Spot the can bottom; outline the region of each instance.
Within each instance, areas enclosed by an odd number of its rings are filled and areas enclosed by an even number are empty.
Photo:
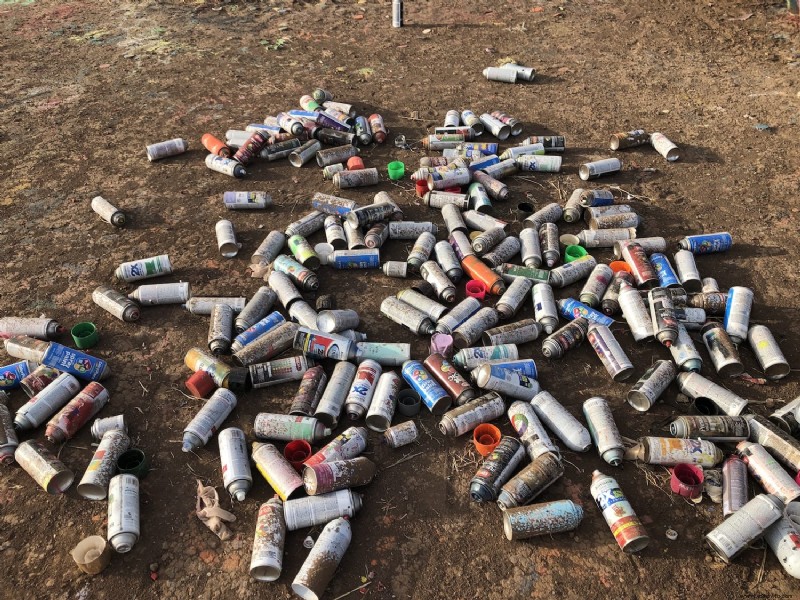
[[[113,536],[109,541],[116,552],[121,553],[126,553],[130,551],[137,541],[139,537],[135,534],[130,532],[125,532]]]

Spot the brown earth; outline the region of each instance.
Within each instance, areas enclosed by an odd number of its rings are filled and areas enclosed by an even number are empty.
[[[154,471],[142,482],[142,538],[129,555],[117,555],[102,576],[91,578],[78,572],[67,551],[86,535],[105,533],[106,503],[85,501],[72,488],[63,497],[48,497],[17,467],[5,468],[0,486],[0,559],[4,575],[1,597],[106,598],[286,598],[305,554],[302,530],[287,537],[283,577],[275,584],[256,584],[247,574],[257,506],[272,494],[260,476],[244,504],[221,503],[236,514],[235,540],[222,544],[193,516],[197,476],[221,489],[216,440],[195,454],[183,455],[178,439],[200,403],[182,396],[185,351],[206,341],[207,320],[174,307],[144,309],[140,323],[124,325],[90,302],[97,284],[117,285],[111,274],[122,261],[169,252],[176,270],[173,280],[190,281],[196,295],[251,295],[260,283],[247,274],[247,258],[270,229],[281,229],[306,211],[313,191],[335,192],[314,166],[296,170],[286,162],[257,164],[242,183],[206,170],[198,138],[205,132],[219,134],[295,106],[299,97],[320,85],[367,113],[380,111],[391,130],[389,143],[364,149],[364,161],[381,169],[393,158],[416,166],[420,151],[393,148],[395,134],[417,140],[451,108],[504,109],[525,122],[525,135],[556,132],[568,136],[563,173],[509,179],[513,199],[496,207],[499,218],[514,219],[518,200],[561,201],[578,185],[577,165],[606,155],[609,133],[639,127],[663,132],[681,147],[681,160],[671,165],[649,148],[624,152],[625,172],[604,181],[630,192],[643,221],[639,235],[663,235],[673,243],[687,233],[729,230],[737,243],[731,252],[698,258],[701,274],[716,277],[722,286],[747,285],[757,291],[752,320],[771,326],[791,364],[800,363],[796,256],[800,179],[797,139],[800,98],[800,33],[780,2],[610,2],[408,1],[405,29],[391,29],[390,2],[115,2],[0,0],[0,54],[4,81],[0,95],[0,195],[3,259],[2,314],[49,315],[68,325],[87,319],[97,323],[103,337],[95,352],[111,364],[111,404],[103,414],[126,413],[136,444],[151,456]],[[702,535],[722,520],[719,504],[693,505],[669,494],[664,470],[605,466],[594,452],[567,455],[567,472],[540,500],[571,498],[585,507],[584,523],[573,533],[514,544],[504,540],[498,508],[471,503],[466,489],[478,461],[467,438],[444,439],[430,414],[423,414],[420,445],[392,452],[372,439],[368,454],[382,469],[365,492],[365,507],[353,521],[354,541],[325,597],[335,598],[375,576],[365,595],[372,598],[675,597],[797,597],[798,587],[767,550],[749,550],[728,567],[711,559]],[[587,345],[555,363],[543,359],[537,342],[522,349],[540,365],[542,384],[577,415],[584,399],[598,394],[610,399],[623,435],[634,439],[686,410],[673,386],[648,414],[637,414],[622,400],[631,383],[612,383]],[[340,307],[358,308],[371,341],[412,340],[415,357],[425,357],[426,343],[378,314],[379,301],[406,285],[374,271],[341,273],[321,268],[321,291],[333,293]],[[637,557],[621,553],[587,491],[594,468],[615,474],[654,538]],[[285,411],[296,384],[246,394],[227,422],[250,432],[257,411]],[[761,386],[737,380],[723,382],[763,413],[800,394],[796,372],[785,380]],[[225,214],[219,196],[227,189],[268,190],[276,200],[276,208],[256,214]],[[380,189],[390,191],[411,219],[442,219],[419,204],[407,180],[341,194],[365,203]],[[538,69],[534,84],[510,85],[485,81],[480,71],[509,56]],[[213,225],[221,217],[232,218],[244,247],[238,258],[226,262],[215,249]],[[624,324],[613,328],[641,374],[652,360],[668,356],[656,342],[636,345]],[[89,200],[100,193],[131,216],[130,227],[117,231],[89,211]],[[175,137],[190,139],[190,153],[157,163],[146,162],[144,145]],[[92,455],[88,428],[61,449],[61,458],[80,476]],[[384,256],[402,260],[409,245],[394,242]],[[742,350],[748,372],[759,373],[752,354]],[[148,565],[159,563],[159,580],[152,582]],[[673,543],[663,533],[670,526],[680,535]],[[15,391],[12,410],[25,400]]]

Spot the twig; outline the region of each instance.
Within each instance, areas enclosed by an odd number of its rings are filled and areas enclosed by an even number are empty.
[[[199,399],[195,397],[185,393],[177,387],[172,385],[171,389],[181,394],[187,398],[193,400],[197,400]]]
[[[400,459],[397,461],[383,468],[385,469],[382,470],[386,470],[407,461],[418,456],[423,454],[423,452],[417,452],[419,453],[412,454]]]
[[[618,186],[610,186],[609,185],[610,189],[616,190],[623,193],[628,195],[628,199],[633,198],[639,200],[645,200],[652,201],[652,198],[642,195],[638,195],[626,190],[625,190]]]
[[[418,117],[405,116],[399,115],[399,118],[407,119],[408,120],[421,121],[425,121],[428,119],[416,118]]]
[[[142,383],[140,380],[138,381],[143,390],[143,392],[142,396],[144,397],[149,391]]]
[[[348,596],[355,592],[360,590],[369,586],[374,582],[372,581],[368,581],[368,582],[357,587],[333,599],[334,600],[339,600]]]

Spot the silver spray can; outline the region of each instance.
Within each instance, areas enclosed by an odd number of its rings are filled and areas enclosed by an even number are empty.
[[[800,396],[776,410],[769,416],[769,420],[780,428],[785,432],[790,434],[797,438],[797,434],[800,433]]]
[[[443,415],[438,427],[443,434],[450,437],[457,437],[475,429],[480,424],[489,422],[503,415],[505,411],[505,402],[500,394],[491,391],[486,394],[448,411]]]
[[[781,500],[784,504],[796,500],[800,497],[800,487],[790,475],[776,461],[761,444],[741,440],[736,447],[737,451],[753,477],[767,493],[773,494]]]
[[[449,280],[453,283],[458,283],[463,276],[463,270],[452,246],[446,241],[443,240],[436,243],[434,247],[434,251],[437,262],[445,273]]]
[[[455,329],[478,311],[481,307],[480,301],[472,297],[467,297],[453,307],[450,311],[438,320],[436,324],[436,331],[440,333],[452,334]]]
[[[558,203],[549,203],[525,219],[522,226],[531,227],[538,230],[546,223],[551,223],[555,224],[563,215],[563,209]]]
[[[677,374],[677,367],[673,362],[666,360],[659,360],[654,363],[642,376],[628,393],[626,398],[628,403],[637,410],[643,412],[648,411],[660,396],[674,380]]]
[[[738,286],[734,286],[729,289],[728,296],[724,318],[724,327],[733,342],[738,344],[745,340],[747,336],[751,310],[753,301],[753,291],[749,288]]]
[[[90,429],[91,436],[95,441],[100,441],[106,432],[116,429],[122,430],[123,432],[127,433],[127,426],[124,415],[120,414],[115,416],[95,419]]]
[[[198,449],[206,444],[235,407],[237,403],[236,396],[227,389],[219,388],[212,395],[184,430],[183,435],[182,448],[183,452],[189,452]]]
[[[419,436],[418,430],[414,422],[410,420],[403,423],[390,427],[384,431],[384,435],[382,439],[384,444],[394,449],[410,444],[417,440]]]
[[[455,347],[461,349],[472,345],[480,339],[481,335],[484,331],[497,325],[499,321],[499,314],[494,308],[484,307],[470,317],[452,332]]]
[[[117,553],[128,553],[139,539],[140,529],[139,494],[139,480],[134,475],[126,474],[121,474],[112,478],[109,485],[108,518],[108,524],[107,539]]]
[[[590,432],[566,408],[547,391],[542,391],[533,398],[531,404],[536,414],[543,423],[570,449],[577,452],[584,452],[589,450],[592,442]]]
[[[324,227],[324,221],[327,214],[317,209],[306,214],[296,221],[288,225],[285,230],[286,236],[299,235],[307,238]]]
[[[609,158],[582,164],[579,168],[579,177],[585,181],[597,178],[606,174],[619,172],[622,168],[622,162],[616,158]]]
[[[601,457],[612,466],[621,466],[624,452],[624,445],[620,434],[607,401],[600,397],[593,397],[583,403],[583,411],[593,440]]]
[[[316,599],[321,597],[331,580],[350,544],[352,536],[349,522],[344,518],[337,518],[326,525],[292,583],[292,592],[302,598]]]
[[[675,253],[674,257],[678,278],[683,288],[689,293],[696,293],[701,291],[702,285],[700,275],[694,258],[694,254],[686,250],[680,250]]]
[[[151,162],[172,156],[182,154],[188,150],[188,143],[185,139],[178,138],[145,146],[148,159]]]
[[[275,497],[260,506],[257,519],[249,572],[251,577],[258,581],[274,581],[278,579],[282,570],[284,547],[287,527],[284,517],[284,506],[280,498]]]
[[[766,529],[772,524],[781,518],[784,508],[782,502],[776,497],[765,494],[759,494],[705,536],[706,541],[712,549],[727,564],[753,541],[761,537]]]
[[[623,281],[620,285],[620,291],[618,299],[621,310],[635,340],[640,341],[654,337],[654,331],[652,319],[649,311],[637,290],[632,286]]]
[[[748,471],[747,466],[738,456],[732,455],[725,460],[722,468],[723,488],[723,516],[726,517],[741,509],[748,501]]]
[[[233,327],[233,310],[229,305],[219,304],[213,307],[210,320],[208,336],[208,349],[215,355],[230,351]]]
[[[393,371],[380,374],[377,381],[374,394],[366,416],[365,422],[368,428],[374,431],[382,432],[387,430],[390,426],[396,407],[398,393],[402,384],[402,380],[397,373]],[[373,361],[365,361],[362,365],[368,362],[375,362]]]
[[[669,349],[673,359],[680,369],[684,371],[699,372],[703,363],[702,359],[697,350],[692,339],[683,323],[678,322],[678,338]]]
[[[684,372],[677,376],[678,385],[682,393],[695,400],[698,406],[698,400],[704,400],[706,404],[710,403],[711,407],[720,412],[729,416],[739,416],[747,405],[748,401],[709,380],[697,373],[688,373]]]
[[[351,363],[339,361],[336,365],[315,412],[313,416],[330,428],[334,428],[338,422],[338,419],[347,396],[350,387],[356,375],[357,367]]]
[[[521,251],[521,245],[519,239],[514,236],[508,236],[503,240],[489,252],[483,256],[482,260],[488,265],[493,268],[497,267],[508,261]]]
[[[524,278],[518,277],[508,287],[496,304],[495,308],[499,314],[501,319],[509,319],[515,315],[525,303],[533,286],[533,281]]]
[[[261,286],[248,302],[236,318],[234,323],[236,333],[239,334],[253,326],[267,315],[271,310],[277,297],[274,291],[269,286]]]
[[[581,218],[583,213],[583,208],[580,201],[581,200],[581,196],[585,190],[583,188],[579,188],[574,190],[565,204],[562,217],[565,222],[570,223],[578,222]]]
[[[601,299],[613,276],[613,272],[608,265],[598,263],[592,271],[580,292],[579,301],[593,308],[599,307]]]
[[[286,242],[287,236],[282,232],[274,230],[270,232],[251,257],[251,264],[266,265],[271,263],[281,252]]]
[[[436,261],[428,260],[423,263],[420,267],[420,273],[423,278],[434,287],[437,296],[442,300],[451,304],[455,299],[455,287],[442,268]],[[448,247],[447,243],[443,242]]]
[[[136,322],[140,317],[140,310],[138,304],[121,293],[106,285],[102,285],[93,290],[92,297],[93,302],[120,320],[127,322]]]
[[[344,489],[329,493],[288,500],[284,506],[287,531],[292,531],[325,524],[339,517],[353,517],[362,506],[362,496],[348,489]]]
[[[14,420],[14,427],[19,430],[24,430],[36,428],[43,423],[61,408],[80,391],[81,385],[75,377],[67,373],[61,373],[56,379],[40,392],[32,397],[17,410]]]
[[[130,298],[144,305],[182,304],[188,301],[191,296],[190,284],[187,282],[179,282],[177,283],[151,284],[141,285],[128,296]]]
[[[417,238],[407,258],[407,262],[412,272],[418,272],[421,265],[428,260],[436,243],[436,236],[429,232],[423,232]]]
[[[522,344],[537,340],[544,328],[533,319],[523,319],[523,320],[490,329],[485,331],[482,336],[482,342],[487,345],[516,344]]]
[[[447,307],[424,295],[415,289],[407,288],[397,293],[397,298],[409,305],[424,313],[435,323],[447,312]]]
[[[545,332],[549,335],[554,331],[558,324],[558,312],[552,288],[549,284],[543,283],[537,283],[533,288],[533,299],[535,320],[543,327]]]
[[[558,448],[551,440],[539,419],[533,405],[529,402],[515,401],[510,406],[507,412],[508,417],[511,424],[525,448],[528,455],[532,461],[544,454],[550,452],[556,455],[560,454]]]
[[[228,258],[232,258],[236,256],[241,246],[237,241],[233,225],[231,221],[224,219],[217,221],[215,226],[215,230],[218,248],[223,257]]]
[[[549,282],[553,287],[563,288],[588,276],[597,264],[596,259],[590,255],[587,255],[571,262],[562,265],[550,271]]]
[[[614,381],[624,381],[633,373],[634,368],[632,363],[611,331],[607,326],[596,323],[591,323],[588,328],[587,339],[605,368]]]
[[[231,427],[218,432],[218,441],[223,479],[223,484],[229,494],[239,502],[243,502],[252,485],[252,477],[245,433],[239,428]]]
[[[231,307],[235,314],[239,313],[244,307],[247,300],[243,297],[205,297],[193,296],[182,306],[189,312],[196,315],[210,316],[213,307],[218,304],[225,304]]]
[[[542,252],[540,244],[539,237],[537,230],[531,227],[526,227],[520,232],[519,237],[521,248],[520,252],[523,264],[528,267],[539,268],[542,264]]]
[[[380,308],[381,313],[396,323],[404,326],[417,335],[431,335],[434,331],[434,323],[427,314],[399,299],[393,296],[389,296],[382,301]]]

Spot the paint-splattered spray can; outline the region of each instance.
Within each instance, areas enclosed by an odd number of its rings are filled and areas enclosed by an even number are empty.
[[[168,255],[160,255],[154,257],[123,263],[119,265],[115,272],[116,278],[120,280],[128,283],[144,279],[172,273],[172,267]]]
[[[678,337],[676,341],[670,348],[670,352],[675,362],[682,371],[700,372],[703,362],[685,326],[679,322],[678,325]]]
[[[502,397],[498,393],[491,391],[486,394],[453,409],[443,415],[438,427],[443,434],[450,437],[457,437],[471,431],[480,424],[489,422],[501,416],[505,411],[505,403]]]
[[[401,386],[402,381],[398,375],[393,371],[380,374],[378,379],[369,409],[366,414],[365,422],[368,428],[374,431],[382,432],[388,429],[393,418],[397,402],[397,396]],[[375,362],[373,361],[365,361],[362,365],[368,362]]]
[[[233,177],[240,178],[244,178],[247,174],[245,167],[234,159],[210,154],[206,156],[205,163],[206,167],[211,170],[217,172]],[[240,148],[237,154],[243,150]]]
[[[423,278],[434,287],[437,296],[442,300],[449,303],[455,302],[455,286],[441,267],[436,261],[428,260],[420,265],[420,273]],[[446,242],[443,243],[449,247]]]
[[[468,347],[477,342],[484,331],[497,325],[499,321],[499,314],[494,308],[488,307],[484,307],[471,316],[452,332],[455,347],[461,349]]]
[[[577,452],[586,452],[591,446],[592,441],[589,431],[559,402],[548,391],[542,391],[534,397],[531,403],[536,414],[543,423],[570,449]]]
[[[300,415],[311,416],[315,411],[327,383],[327,377],[322,366],[315,366],[308,369],[303,376],[299,387],[292,401],[289,413],[291,415]]]
[[[536,340],[543,330],[542,326],[533,319],[524,319],[510,324],[497,327],[487,330],[483,333],[482,338],[483,343],[487,345],[521,344]]]
[[[126,432],[120,429],[114,429],[105,432],[81,480],[77,486],[77,491],[80,496],[90,500],[101,500],[106,498],[110,480],[117,470],[117,460],[122,453],[129,449],[131,441]]]
[[[747,466],[738,456],[732,455],[725,460],[722,468],[723,486],[723,516],[726,517],[742,508],[748,501],[748,471]]]
[[[406,422],[390,427],[384,431],[384,435],[382,439],[383,443],[392,448],[395,449],[414,442],[418,439],[419,433],[414,421],[406,421]]]
[[[306,492],[310,495],[324,494],[343,489],[362,486],[368,484],[373,478],[377,468],[374,462],[363,456],[359,456],[351,459],[325,462],[312,465],[306,465],[303,471],[303,479]]]
[[[182,450],[188,452],[198,449],[206,444],[235,407],[237,403],[237,397],[227,389],[219,388],[212,395],[183,431]]]
[[[797,503],[792,503],[786,507],[784,515],[765,530],[764,538],[785,571],[796,579],[800,579],[800,508]]]
[[[338,362],[324,391],[314,415],[318,419],[327,426],[333,428],[337,425],[340,414],[357,371],[357,367],[350,362]]]
[[[579,168],[579,177],[585,181],[597,178],[604,175],[621,171],[623,162],[616,158],[609,158],[582,164]]]
[[[180,138],[176,138],[170,140],[146,146],[147,159],[151,162],[165,158],[181,154],[187,151],[189,146],[187,140]]]
[[[550,271],[549,282],[553,287],[562,288],[578,281],[588,276],[597,264],[596,259],[590,255],[587,255],[571,262],[562,265]]]
[[[728,563],[753,541],[761,537],[766,529],[772,524],[782,517],[784,508],[783,504],[777,497],[767,494],[759,494],[705,536],[706,541],[711,548],[724,562]]]
[[[55,444],[62,443],[73,437],[81,427],[103,408],[108,401],[109,395],[104,386],[97,382],[91,382],[73,398],[55,415],[51,418],[46,427],[45,436],[50,442]]]
[[[557,330],[543,341],[542,347],[542,351],[545,357],[555,359],[562,358],[567,351],[576,347],[584,340],[588,331],[588,322],[584,317],[579,317]]]
[[[60,375],[60,371],[44,365],[40,365],[26,376],[20,380],[19,385],[29,398],[34,396],[46,387]],[[1,399],[3,394],[0,394]]]
[[[362,506],[362,495],[343,488],[334,492],[290,500],[285,503],[284,510],[287,530],[292,531],[322,525],[340,517],[353,517]]]
[[[95,196],[91,202],[91,209],[95,212],[105,221],[117,227],[124,227],[126,220],[125,214],[110,203],[101,196]]]
[[[14,454],[14,458],[18,465],[29,474],[34,481],[50,494],[57,494],[64,493],[70,486],[74,480],[74,474],[41,442],[37,440],[30,440],[20,443]]]
[[[140,529],[139,490],[139,479],[133,475],[127,474],[121,474],[112,478],[109,485],[108,516],[108,522],[107,539],[117,553],[128,553],[139,539]]]
[[[520,252],[523,264],[528,267],[532,267],[539,268],[542,264],[542,251],[537,230],[531,227],[526,227],[520,232],[519,237],[521,247]]]
[[[249,572],[251,576],[258,581],[274,581],[279,578],[282,569],[284,546],[287,527],[284,517],[285,508],[280,498],[275,497],[260,506],[257,519]]]
[[[258,265],[266,265],[272,262],[281,252],[286,242],[287,236],[283,233],[279,231],[271,231],[262,242],[251,257],[251,263]]]
[[[610,316],[615,315],[621,312],[619,297],[621,285],[623,281],[630,286],[635,286],[634,280],[631,274],[624,270],[620,270],[614,274],[608,287],[604,293],[600,303],[600,307],[603,313]]]
[[[471,297],[467,297],[452,308],[447,314],[437,321],[436,328],[437,332],[450,335],[457,327],[463,323],[478,311],[481,307],[480,302],[476,299]]]
[[[650,539],[632,507],[615,479],[596,470],[592,473],[592,482],[590,488],[590,492],[608,525],[619,546],[624,552],[633,553],[643,550],[649,543]]]
[[[507,412],[510,423],[519,437],[530,459],[534,460],[543,454],[551,452],[559,456],[559,450],[550,438],[536,414],[534,408],[530,402],[516,401],[511,404]]]
[[[654,363],[642,376],[628,393],[627,398],[628,403],[637,410],[644,412],[650,409],[659,397],[674,380],[677,374],[677,367],[672,361],[664,360],[659,360]]]
[[[427,314],[412,306],[393,296],[389,296],[382,301],[380,308],[380,313],[397,323],[406,327],[414,333],[418,335],[429,335],[433,333],[435,329],[434,323]]]
[[[747,333],[747,340],[760,365],[762,370],[767,378],[773,380],[780,379],[788,375],[791,369],[777,342],[771,332],[766,326],[760,325],[751,325]]]
[[[621,466],[624,452],[624,445],[610,408],[606,400],[600,397],[593,397],[584,402],[583,411],[593,440],[601,457],[612,466]]]
[[[376,362],[372,360],[366,360],[359,365],[349,391],[345,399],[344,405],[344,409],[350,420],[356,420],[364,416],[369,408],[376,389],[376,385],[382,372],[382,367]]]
[[[491,502],[496,500],[501,487],[508,481],[525,458],[525,452],[519,440],[509,436],[504,436],[496,447],[484,460],[471,480],[469,489],[471,499],[476,502]]]
[[[239,502],[243,502],[252,485],[252,478],[245,434],[240,428],[230,427],[219,432],[218,441],[223,479],[223,484],[229,494]]]
[[[523,305],[528,297],[533,285],[533,281],[523,278],[516,278],[508,287],[496,304],[495,308],[502,319],[508,319],[514,316]]]
[[[551,334],[558,325],[558,311],[556,305],[552,288],[549,284],[543,283],[538,283],[533,286],[533,298],[535,321],[541,325],[547,334]]]
[[[273,305],[277,297],[276,293],[268,286],[261,286],[248,302],[236,318],[234,323],[236,333],[240,334],[251,327],[267,316]]]
[[[175,283],[151,284],[141,285],[127,297],[143,305],[151,306],[153,305],[176,304],[182,304],[187,302],[191,296],[190,284],[187,282],[179,282]]]
[[[0,338],[6,338],[16,336],[28,336],[44,340],[53,339],[59,334],[63,333],[67,330],[53,319],[45,317],[36,318],[14,317],[0,317]]]
[[[326,525],[292,583],[292,591],[301,598],[320,598],[331,580],[350,544],[352,537],[350,523],[344,518],[337,518]]]
[[[366,428],[362,427],[350,427],[339,435],[304,462],[305,465],[314,465],[323,462],[327,462],[345,460],[356,457],[363,452],[366,447],[368,433]]]
[[[506,483],[501,489],[497,497],[497,504],[503,510],[527,504],[540,494],[562,476],[564,472],[563,464],[554,453],[545,453],[539,456]]]
[[[711,358],[716,371],[723,377],[731,377],[739,375],[745,370],[739,356],[738,350],[726,331],[720,323],[716,322],[708,322],[701,329],[701,333],[705,345]]]
[[[271,413],[258,413],[255,418],[253,428],[253,434],[260,439],[288,441],[297,440],[302,440],[315,443],[331,434],[331,430],[314,417],[287,415]]]
[[[575,530],[583,519],[583,508],[569,500],[559,500],[530,506],[511,508],[503,512],[503,526],[505,535],[508,540],[520,540],[542,535],[549,535]]]
[[[107,285],[102,285],[93,290],[92,297],[93,302],[120,320],[127,322],[136,322],[140,317],[140,310],[137,303]]]
[[[745,441],[737,443],[736,450],[747,466],[749,471],[753,477],[767,493],[776,495],[784,504],[797,499],[800,495],[800,487],[790,475],[776,461],[761,444]]]
[[[613,276],[613,272],[608,265],[598,263],[592,271],[580,292],[579,301],[593,308],[599,307],[602,296],[609,285]]]
[[[233,310],[229,305],[219,304],[213,307],[209,325],[208,338],[208,347],[212,354],[217,355],[229,351],[231,346],[233,326]]]
[[[279,497],[284,501],[299,494],[303,491],[303,480],[293,466],[273,444],[254,442],[252,446],[252,458],[258,470]]]

